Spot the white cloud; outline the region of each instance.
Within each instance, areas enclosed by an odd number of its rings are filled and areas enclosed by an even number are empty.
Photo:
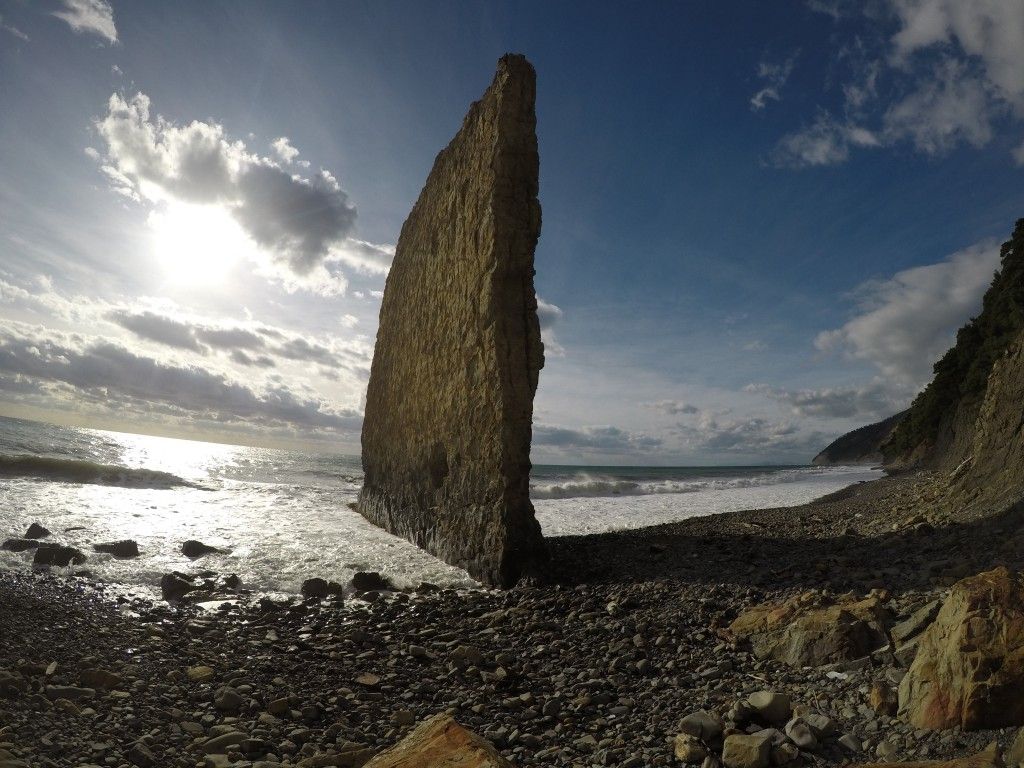
[[[292,146],[288,137],[283,136],[274,140],[271,144],[271,146],[279,158],[286,163],[290,163],[296,159],[300,153],[298,149]]]
[[[157,207],[176,203],[221,207],[239,224],[246,237],[269,259],[259,272],[282,282],[290,290],[303,288],[329,295],[344,292],[346,284],[340,265],[348,265],[372,273],[386,273],[394,249],[351,238],[357,212],[333,175],[324,169],[307,177],[288,171],[277,161],[251,152],[242,141],[229,139],[220,123],[197,121],[182,126],[159,116],[151,118],[149,97],[140,93],[127,100],[116,94],[110,97],[107,115],[96,121],[97,131],[106,143],[105,163],[101,168],[115,190],[129,198]],[[285,154],[296,151],[285,141]]]
[[[934,77],[924,83],[915,91],[888,108],[883,117],[885,137],[890,143],[908,138],[920,152],[933,155],[946,153],[962,142],[978,147],[984,146],[993,138],[991,124],[994,108],[990,102],[984,81],[970,74],[965,66],[955,61],[946,60],[938,66]]]
[[[1001,99],[1013,105],[1019,114],[1024,116],[1024,66],[1021,59],[1024,42],[1024,4],[1016,0],[890,0],[902,27],[893,38],[894,55],[898,62],[904,62],[914,53],[939,46],[956,44],[967,56],[979,58],[987,81],[995,89]]]
[[[797,168],[836,165],[844,162],[849,158],[850,147],[871,147],[879,145],[879,139],[873,132],[863,127],[846,122],[837,122],[827,113],[820,113],[813,124],[785,136],[781,139],[772,153],[771,160],[776,166]]]
[[[838,21],[860,14],[883,31],[890,22],[895,28],[882,45],[865,52],[865,35],[856,34],[852,45],[839,48],[837,62],[852,48],[858,50],[854,79],[842,85],[845,115],[841,120],[827,113],[810,127],[784,137],[774,152],[781,165],[797,166],[832,165],[846,161],[852,147],[892,146],[907,141],[920,153],[940,155],[963,143],[977,148],[987,145],[994,136],[995,117],[1011,113],[1018,124],[1024,119],[1024,67],[1021,63],[1021,52],[1024,48],[1024,3],[1014,0],[887,0],[880,3],[856,4],[811,0],[807,6]],[[858,142],[848,131],[855,125],[872,139]],[[1024,148],[1013,150],[1013,158],[1024,165]],[[885,83],[885,98],[880,97],[882,79]]]
[[[750,99],[750,106],[753,111],[760,111],[767,105],[768,101],[781,101],[780,91],[791,75],[795,61],[796,53],[781,63],[771,63],[763,61],[759,63],[757,73],[758,77],[764,84]]]
[[[955,253],[940,263],[903,270],[888,279],[867,282],[855,292],[858,308],[857,314],[840,328],[820,333],[815,340],[816,347],[823,351],[842,351],[854,358],[867,361],[875,365],[886,380],[911,389],[919,388],[930,379],[933,364],[952,344],[956,330],[976,312],[999,264],[999,245],[988,240]]]
[[[16,27],[3,22],[3,16],[0,14],[0,29],[26,42],[30,41],[29,36]]]
[[[565,349],[558,341],[555,335],[554,326],[560,322],[564,314],[562,309],[556,305],[548,302],[537,296],[537,313],[541,331],[542,340],[544,344],[545,354],[556,357],[564,357]]]
[[[112,7],[107,0],[62,0],[63,10],[53,12],[54,16],[63,20],[77,33],[90,33],[98,35],[111,43],[116,43],[118,39],[118,34],[115,26]]]

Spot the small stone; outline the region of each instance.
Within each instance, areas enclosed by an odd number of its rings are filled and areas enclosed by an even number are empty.
[[[212,679],[215,673],[212,667],[202,665],[188,667],[187,674],[188,679],[194,682],[206,682]]]
[[[246,734],[236,731],[230,731],[207,740],[202,746],[203,751],[207,754],[226,753],[229,748],[239,746],[241,742],[247,738]]]
[[[380,591],[394,591],[396,586],[386,577],[377,572],[356,572],[352,579],[352,585],[355,590],[359,592]]]
[[[380,676],[370,673],[363,673],[355,678],[355,682],[363,686],[370,688],[375,688],[379,686],[380,682]]]
[[[883,681],[874,681],[871,686],[869,693],[869,704],[872,710],[879,715],[895,716],[898,706],[898,698],[896,693],[888,684]]]
[[[33,522],[28,528],[23,538],[37,540],[48,536],[52,533],[39,523]]]
[[[770,738],[761,733],[748,735],[744,734],[736,734],[728,736],[724,739],[722,758],[725,768],[765,768],[769,767],[772,743]]]
[[[862,751],[862,743],[857,737],[848,733],[843,735],[838,739],[838,743],[846,750],[853,753],[858,753]]]
[[[132,746],[127,755],[129,762],[140,768],[150,768],[156,764],[156,759],[152,752],[144,744],[137,743]]]
[[[177,573],[169,573],[162,576],[160,584],[161,588],[162,598],[167,601],[175,601],[179,600],[196,587],[193,583],[182,575]]]
[[[816,749],[818,745],[818,741],[812,730],[805,721],[799,718],[795,718],[786,724],[785,729],[786,736],[798,747],[801,749],[810,751]]]
[[[674,753],[676,758],[681,761],[687,763],[700,763],[708,756],[708,752],[701,740],[697,737],[688,733],[680,733],[675,736],[674,745]]]
[[[393,720],[397,726],[408,726],[414,724],[416,720],[414,713],[408,710],[403,709],[395,712],[393,716]]]
[[[789,720],[792,709],[790,696],[773,691],[763,690],[752,694],[746,699],[752,708],[767,722],[781,725]]]
[[[196,540],[187,540],[182,544],[181,551],[185,556],[194,559],[204,556],[208,554],[223,553],[223,550],[210,546]]]
[[[315,577],[306,580],[302,583],[300,591],[304,598],[325,598],[330,595],[334,595],[339,596],[343,594],[343,586],[333,581],[328,581],[322,578]]]
[[[244,701],[238,691],[230,687],[226,687],[219,689],[214,699],[214,705],[218,710],[230,712],[237,712],[241,707]]]
[[[121,540],[119,541],[100,543],[93,545],[93,549],[98,552],[112,554],[115,558],[124,559],[138,557],[140,553],[137,542],[133,540]]]
[[[779,766],[787,764],[797,759],[800,754],[800,749],[793,743],[786,742],[773,747],[771,754],[771,761],[773,765]]]
[[[723,724],[718,717],[704,710],[700,710],[687,715],[680,721],[679,730],[684,733],[689,734],[705,741],[711,741],[719,737],[723,730]]]

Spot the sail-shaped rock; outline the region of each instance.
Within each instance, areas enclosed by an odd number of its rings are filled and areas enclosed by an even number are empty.
[[[402,229],[384,293],[362,429],[363,486],[358,508],[368,520],[415,543],[487,584],[509,586],[541,565],[546,553],[529,495],[532,404],[543,360],[534,283],[534,250],[540,230],[534,70],[523,56],[506,54],[499,62],[495,79],[481,99],[472,105],[457,135],[438,156],[421,193]]]

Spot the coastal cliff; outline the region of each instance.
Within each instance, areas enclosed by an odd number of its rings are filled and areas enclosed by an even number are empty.
[[[882,448],[887,467],[892,469],[931,468],[952,471],[971,456],[976,432],[1003,407],[1019,409],[1019,403],[991,404],[985,414],[981,413],[995,363],[1005,354],[1024,328],[1024,218],[1017,221],[1012,237],[1001,247],[1001,265],[984,297],[982,311],[958,332],[955,345],[934,365],[935,377],[914,400],[905,419],[899,424]]]
[[[813,465],[832,465],[871,464],[880,463],[883,459],[882,446],[909,411],[903,411],[878,422],[854,430],[839,437],[812,459]]]
[[[458,134],[437,158],[422,191],[402,229],[384,293],[362,428],[363,487],[358,509],[370,521],[409,540],[489,585],[510,586],[545,560],[544,544],[529,496],[532,405],[543,357],[533,279],[533,257],[541,223],[538,189],[539,162],[535,125],[535,71],[523,56],[507,55],[499,61],[494,81],[481,99],[472,105]]]

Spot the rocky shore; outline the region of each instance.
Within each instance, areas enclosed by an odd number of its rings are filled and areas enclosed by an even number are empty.
[[[937,610],[958,580],[1002,564],[1015,573],[1024,565],[1024,535],[1017,512],[969,520],[920,514],[943,481],[924,473],[863,484],[802,507],[722,515],[640,530],[552,540],[554,583],[505,591],[420,589],[413,593],[379,590],[274,602],[241,592],[204,604],[151,602],[86,578],[42,571],[0,574],[0,766],[360,766],[441,712],[487,740],[514,766],[664,766],[688,763],[734,768],[765,768],[768,764],[825,765],[947,758],[980,753],[992,742],[1008,751],[1017,733],[1015,727],[919,728],[897,713],[897,691]],[[765,605],[783,620],[776,629],[758,622]],[[773,639],[772,631],[785,633],[785,649]]]

